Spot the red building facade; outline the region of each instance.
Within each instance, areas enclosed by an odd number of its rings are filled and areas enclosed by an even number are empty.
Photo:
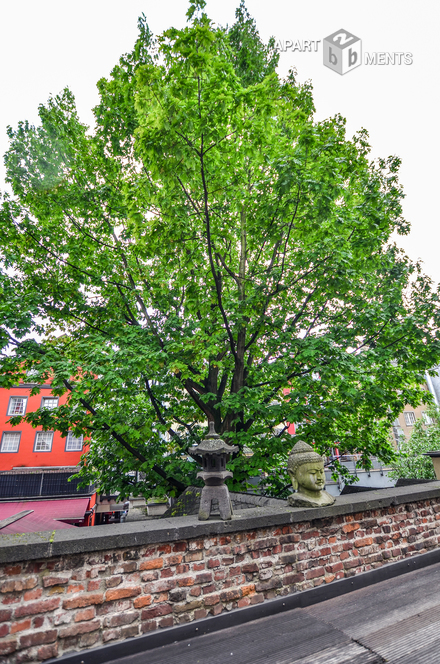
[[[31,396],[32,384],[23,384],[11,389],[0,389],[0,471],[8,471],[19,468],[70,467],[77,465],[83,452],[83,440],[74,436],[70,433],[64,439],[58,431],[43,431],[41,427],[33,428],[30,424],[24,423],[14,427],[8,421],[13,415],[23,415],[41,408],[53,408],[66,402],[66,396],[55,397],[51,394],[51,385],[41,385],[39,395]]]

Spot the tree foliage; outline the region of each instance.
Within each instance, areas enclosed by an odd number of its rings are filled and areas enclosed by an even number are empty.
[[[427,412],[431,423],[427,426],[421,418],[415,422],[413,430],[408,440],[403,439],[400,444],[398,453],[393,460],[392,465],[392,470],[389,474],[390,478],[397,479],[401,478],[408,479],[436,479],[433,463],[430,457],[422,456],[426,452],[440,450],[440,425],[439,412],[436,407],[432,406]]]
[[[188,447],[199,441],[212,420],[218,433],[241,450],[229,464],[234,473],[233,487],[244,488],[247,478],[266,471],[268,491],[280,494],[289,482],[284,466],[293,441],[287,431],[288,422],[300,423],[300,436],[324,453],[336,445],[348,452],[362,452],[365,465],[372,454],[388,462],[393,453],[387,438],[390,424],[406,403],[419,404],[424,393],[419,386],[425,369],[439,362],[438,296],[427,277],[390,240],[392,233],[409,230],[402,216],[397,156],[371,161],[367,133],[363,128],[350,140],[341,116],[316,123],[310,83],[300,85],[292,72],[284,81],[276,75],[277,56],[271,43],[265,47],[243,5],[237,10],[237,23],[228,30],[213,26],[200,2],[190,5],[188,26],[153,37],[143,17],[139,23],[139,37],[132,52],[123,56],[108,78],[99,81],[100,102],[95,109],[96,125],[92,132],[78,119],[73,94],[67,89],[39,107],[40,126],[23,123],[9,131],[10,147],[5,159],[12,195],[4,194],[1,211],[2,295],[3,386],[10,386],[32,370],[35,381],[51,380],[55,394],[68,393],[67,406],[25,416],[36,426],[91,435],[91,445],[81,471],[86,479],[95,476],[103,490],[141,491],[147,494],[178,490],[194,482],[198,467],[188,455]],[[142,486],[133,487],[132,471],[141,470],[148,478]],[[241,454],[246,444],[254,456]]]

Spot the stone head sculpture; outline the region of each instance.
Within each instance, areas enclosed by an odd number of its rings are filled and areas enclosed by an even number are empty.
[[[298,492],[289,496],[289,504],[293,506],[313,507],[331,505],[336,499],[324,490],[325,482],[324,461],[323,457],[314,451],[312,447],[303,441],[299,441],[293,448],[290,453],[288,461],[288,472],[292,482],[293,488]]]

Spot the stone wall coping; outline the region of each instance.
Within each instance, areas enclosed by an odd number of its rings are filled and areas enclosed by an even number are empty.
[[[408,503],[440,498],[440,480],[428,484],[424,483],[405,487],[381,489],[339,496],[332,506],[317,508],[297,508],[268,506],[235,511],[232,521],[224,521],[212,518],[207,521],[198,521],[197,516],[180,517],[53,531],[5,535],[0,535],[0,563],[12,563],[25,560],[40,559],[66,555],[75,555],[106,550],[201,538],[274,526],[281,526],[295,523],[306,522],[390,507]]]

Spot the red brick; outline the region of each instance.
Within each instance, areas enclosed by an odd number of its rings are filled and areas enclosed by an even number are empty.
[[[102,638],[104,643],[108,642],[108,641],[120,638],[121,634],[121,628],[116,628],[118,629],[113,629],[107,630],[102,633]]]
[[[211,572],[207,572],[202,574],[197,574],[195,578],[195,582],[200,585],[201,584],[208,583],[212,582],[213,578],[213,576]]]
[[[52,658],[56,658],[58,654],[58,643],[54,643],[49,645],[45,645],[39,648],[37,652],[38,660],[43,661]]]
[[[100,634],[96,631],[87,634],[81,635],[79,643],[81,648],[93,646],[99,638]]]
[[[23,599],[25,602],[33,600],[38,599],[42,596],[42,592],[43,592],[41,588],[36,588],[36,589],[28,591],[24,594]]]
[[[59,577],[53,576],[45,576],[47,577],[43,577],[43,585],[45,588],[56,585],[63,585],[69,583],[70,579],[69,577],[63,576]]]
[[[141,624],[141,632],[143,633],[155,630],[157,627],[157,621],[155,620],[150,620]]]
[[[350,533],[360,528],[360,527],[359,523],[353,522],[345,524],[342,528],[342,531],[345,533]]]
[[[134,600],[133,605],[136,609],[142,608],[151,604],[152,599],[151,595],[144,595],[140,597],[139,597]]]
[[[167,604],[157,606],[149,609],[145,609],[142,611],[141,618],[142,621],[147,620],[161,616],[167,615],[172,612],[171,606]]]
[[[59,634],[60,638],[65,638],[75,636],[82,634],[91,632],[96,630],[100,628],[101,624],[99,620],[93,620],[95,621],[90,621],[73,624],[67,627],[60,629]]]
[[[264,600],[264,595],[262,594],[255,594],[250,597],[250,602],[252,605],[263,602]]]
[[[152,571],[148,572],[143,572],[141,576],[142,580],[146,582],[150,582],[158,579],[159,577],[159,572],[157,571]]]
[[[3,622],[0,626],[0,638],[4,637],[8,635],[10,631],[10,628],[8,624],[4,623]]]
[[[250,605],[251,602],[249,597],[245,597],[241,599],[240,599],[237,604],[238,608],[242,608],[247,606]]]
[[[223,603],[227,603],[238,599],[241,597],[241,589],[237,589],[229,590],[225,590],[221,592],[220,593],[220,599]]]
[[[7,566],[5,569],[5,573],[7,576],[11,576],[15,575],[20,574],[22,570],[22,566],[20,565],[16,565],[14,566]]]
[[[17,644],[18,646],[17,640],[13,639],[8,639],[10,640],[5,640],[0,642],[0,655],[5,655],[9,654],[13,652],[17,649]]]
[[[10,621],[12,614],[12,610],[8,609],[4,610],[0,610],[0,622]]]
[[[56,629],[52,630],[39,632],[34,632],[30,634],[21,636],[20,639],[20,647],[23,648],[50,643],[54,642],[57,637],[57,630]]]
[[[33,588],[37,585],[38,581],[37,577],[29,577],[25,579],[15,580],[11,580],[5,581],[0,584],[0,593],[17,592],[21,592],[24,590],[28,590]]]
[[[97,580],[93,580],[89,581],[87,588],[88,592],[99,590],[102,582],[101,579],[95,579]]]
[[[153,584],[146,585],[144,589],[145,593],[157,593],[166,592],[175,588],[177,584],[175,579],[166,579],[157,582]]]
[[[219,559],[209,559],[207,564],[208,568],[212,568],[219,567],[221,564]]]
[[[174,613],[181,614],[190,612],[202,606],[202,602],[199,600],[195,600],[183,604],[175,605],[173,608]]]
[[[69,585],[67,589],[67,593],[76,593],[84,591],[85,589],[84,585],[80,584],[71,584],[73,585]]]
[[[162,568],[164,562],[163,558],[156,558],[154,559],[145,561],[140,563],[139,569],[142,571],[146,570],[150,570]]]
[[[217,594],[207,595],[209,596],[204,597],[204,602],[205,606],[211,606],[219,603],[220,600],[218,592]]]
[[[250,584],[242,586],[241,587],[242,595],[243,597],[247,595],[249,595],[255,592],[255,584]]]
[[[362,547],[369,546],[373,544],[373,539],[370,537],[367,537],[363,538],[357,539],[354,541],[354,545],[359,548]]]
[[[32,623],[34,628],[38,628],[42,626],[44,622],[44,616],[37,616],[33,618],[33,622]]]
[[[362,562],[360,558],[356,558],[348,560],[344,563],[344,568],[347,569],[351,569],[351,568],[359,566]]]
[[[243,573],[249,573],[258,572],[259,570],[259,568],[257,564],[255,563],[249,563],[242,565],[242,569]]]
[[[139,617],[139,613],[135,611],[129,612],[125,611],[120,613],[114,614],[111,616],[107,616],[104,620],[104,627],[116,627],[125,625],[130,624]]]
[[[122,582],[122,578],[121,574],[116,576],[110,577],[105,580],[105,584],[107,588],[112,588],[118,586]]]
[[[77,612],[74,617],[74,621],[77,622],[94,619],[93,618],[95,617],[96,611],[94,607],[91,607],[87,608]]]
[[[67,610],[68,609],[82,608],[93,605],[103,603],[104,599],[103,593],[97,593],[93,594],[86,594],[76,597],[69,599],[64,600],[63,604],[63,608]]]
[[[13,623],[11,626],[11,635],[21,631],[24,631],[30,629],[31,625],[31,620],[29,619],[24,621]]]
[[[174,554],[176,555],[172,555],[165,558],[165,563],[170,566],[174,566],[179,564],[182,562],[183,558],[183,554]]]
[[[21,598],[19,595],[8,595],[3,599],[2,604],[5,605],[15,604],[20,602]]]
[[[343,569],[343,563],[339,562],[338,563],[334,563],[326,566],[326,568],[325,568],[327,572],[334,573]]]
[[[194,585],[194,578],[192,577],[185,577],[185,578],[177,580],[178,585],[181,587]]]
[[[305,574],[305,579],[308,580],[315,579],[319,577],[324,576],[325,572],[324,567],[318,567],[308,570]]]
[[[278,577],[274,577],[266,581],[257,583],[255,587],[257,592],[264,592],[268,590],[272,590],[272,589],[281,587],[282,585],[282,580]]]
[[[121,628],[121,638],[125,639],[137,636],[139,633],[139,626],[140,625],[136,624],[135,625],[131,624]]]
[[[160,575],[161,578],[168,578],[172,577],[175,573],[170,566],[161,570]]]
[[[194,551],[196,552],[187,553],[184,558],[186,563],[188,563],[203,560],[203,552],[201,551]]]
[[[167,545],[162,545],[157,548],[157,552],[159,553],[163,553],[167,554],[171,553],[171,545],[169,544],[165,544]]]
[[[59,607],[60,603],[60,598],[50,598],[52,599],[45,600],[31,604],[16,607],[14,614],[14,617],[17,618],[43,613],[54,610]]]
[[[185,542],[179,542],[173,545],[173,552],[185,552],[187,549],[187,543]]]
[[[194,619],[197,620],[205,618],[208,616],[208,611],[205,609],[196,609],[194,612]]]
[[[106,601],[112,601],[116,600],[130,597],[134,597],[140,594],[142,589],[138,586],[132,586],[134,587],[119,588],[107,591],[105,597]]]

